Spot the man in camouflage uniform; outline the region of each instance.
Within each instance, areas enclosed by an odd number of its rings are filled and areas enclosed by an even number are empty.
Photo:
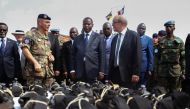
[[[37,81],[42,84],[47,85],[45,86],[49,87],[53,81],[54,72],[53,71],[53,66],[52,62],[54,61],[54,58],[50,49],[51,46],[49,41],[48,38],[48,30],[50,25],[50,21],[51,19],[48,15],[44,14],[39,14],[38,18],[37,19],[37,28],[36,30],[27,32],[26,35],[25,39],[23,41],[22,49],[27,61],[25,68],[27,77],[27,80],[28,84],[33,84]]]
[[[164,24],[167,34],[167,35],[162,38],[159,43],[158,54],[158,75],[158,85],[163,86],[170,92],[172,92],[175,90],[179,91],[179,90],[181,86],[180,77],[182,77],[183,74],[184,76],[185,70],[185,57],[184,44],[182,40],[178,37],[174,36],[173,31],[174,33],[175,27],[175,22],[173,21],[169,21]]]

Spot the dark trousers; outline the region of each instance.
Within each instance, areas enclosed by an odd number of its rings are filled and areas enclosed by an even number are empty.
[[[1,68],[2,71],[0,73],[0,83],[5,83],[5,84],[8,88],[11,83],[12,85],[13,79],[14,78],[9,78]]]
[[[63,73],[60,73],[60,75],[54,77],[57,83],[61,84],[65,79],[67,79]]]
[[[114,67],[111,72],[109,76],[109,78],[114,84],[118,84],[121,85],[122,83],[120,75],[119,67]]]
[[[125,82],[121,80],[121,77],[119,67],[114,67],[110,73],[108,79],[112,81],[114,84],[118,84],[123,87],[124,87],[136,90],[137,88],[138,90],[138,84],[136,83],[131,83],[131,77],[128,77],[129,80],[126,80],[129,82]]]

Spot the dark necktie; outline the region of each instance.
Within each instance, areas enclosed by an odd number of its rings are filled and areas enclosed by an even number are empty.
[[[114,66],[118,66],[119,62],[118,64],[117,61],[119,58],[118,54],[119,56],[119,50],[121,39],[121,33],[119,33],[118,36],[116,47],[115,52],[114,65]]]
[[[85,44],[85,48],[87,46],[88,42],[88,38],[89,34],[87,33],[85,36],[84,40]]]
[[[5,43],[3,37],[1,40],[1,44],[0,51],[2,55],[4,52]]]

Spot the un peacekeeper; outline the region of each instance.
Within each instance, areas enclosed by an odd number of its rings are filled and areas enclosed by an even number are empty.
[[[181,78],[185,73],[185,56],[184,43],[180,38],[175,36],[173,32],[174,32],[175,28],[175,21],[169,21],[164,24],[167,35],[162,38],[159,43],[158,54],[159,61],[158,64],[159,64],[158,69],[158,85],[165,87],[169,92],[178,91],[181,87]]]
[[[37,29],[32,31],[27,32],[24,40],[23,41],[22,49],[25,56],[27,60],[25,67],[26,74],[27,76],[27,80],[28,84],[34,84],[37,80],[38,84],[43,84],[47,87],[49,87],[52,83],[54,80],[53,78],[54,74],[53,70],[53,66],[52,62],[54,61],[54,58],[50,49],[50,42],[48,39],[48,30],[50,26],[50,22],[51,18],[48,15],[44,14],[39,14],[38,18],[37,19]]]

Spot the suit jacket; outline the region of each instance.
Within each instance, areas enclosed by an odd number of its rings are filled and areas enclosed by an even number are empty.
[[[74,39],[73,50],[72,54],[73,60],[72,65],[75,67],[73,68],[76,72],[77,76],[77,78],[81,78],[83,75],[85,71],[87,79],[93,80],[94,79],[97,77],[99,72],[104,72],[105,66],[105,55],[104,46],[105,48],[104,42],[104,38],[99,35],[98,33],[92,32],[91,36],[90,37],[86,48],[85,49],[84,34],[81,34]]]
[[[22,74],[21,73],[21,67],[20,58],[18,50],[18,47],[16,41],[15,41],[11,39],[7,38],[7,40],[5,48],[4,54],[0,56],[0,77],[2,73],[5,73],[6,74],[8,78],[16,78],[14,77],[20,78]]]
[[[68,41],[64,43],[63,44],[61,50],[61,54],[62,64],[61,62],[62,68],[61,66],[62,70],[62,71],[66,72],[70,72],[72,69],[71,68],[72,56],[71,58],[72,54],[72,45],[73,47],[72,42],[71,40],[69,41]]]
[[[105,69],[105,74],[108,75],[109,67],[109,63],[111,48],[111,44],[114,37],[115,36],[111,34],[111,36],[109,36],[109,37],[106,41],[106,36],[104,35],[103,34],[105,45],[106,43],[105,48],[105,56],[106,54],[105,60],[106,58],[105,64],[106,62]]]
[[[185,60],[186,64],[184,65],[186,65],[185,69],[186,75],[185,73],[186,78],[190,81],[190,34],[188,34],[188,35],[185,42]]]
[[[53,65],[54,72],[56,70],[60,70],[61,69],[60,66],[61,68],[60,63],[61,63],[60,58],[60,49],[59,42],[57,37],[49,33],[48,37],[51,44],[52,55],[53,55],[55,59]]]
[[[152,39],[148,36],[144,35],[140,37],[141,43],[142,60],[141,63],[141,69],[140,71],[142,72],[153,71],[153,59],[154,61],[153,54],[153,44]]]
[[[133,75],[139,75],[140,71],[141,53],[141,46],[140,39],[137,33],[131,30],[127,29],[127,30],[124,37],[119,53],[119,66],[121,81],[126,83],[130,85],[131,83],[132,74]],[[114,67],[114,63],[115,53],[116,46],[118,35],[117,35],[113,38],[112,42],[110,58],[110,63],[109,78],[115,78],[111,76],[113,75],[112,74],[116,72],[112,72]]]

